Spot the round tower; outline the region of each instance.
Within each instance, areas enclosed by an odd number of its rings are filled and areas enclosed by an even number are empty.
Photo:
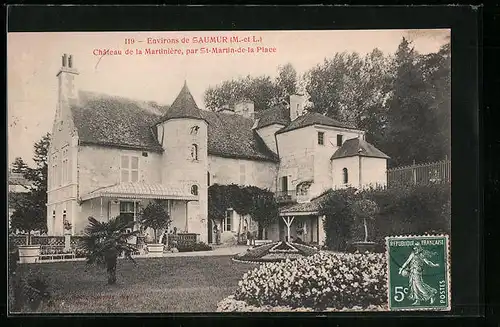
[[[164,185],[175,188],[180,188],[185,192],[197,197],[199,201],[172,201],[170,206],[172,223],[171,227],[176,227],[178,231],[182,231],[199,234],[199,241],[207,242],[208,192],[207,172],[208,168],[208,156],[207,152],[208,142],[208,125],[185,83],[176,99],[157,125],[159,139],[164,149],[161,165],[161,180]]]

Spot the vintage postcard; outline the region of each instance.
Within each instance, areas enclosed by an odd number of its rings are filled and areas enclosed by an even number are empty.
[[[9,33],[7,47],[9,198],[9,311],[13,313],[233,312],[350,311],[450,310],[451,161],[451,29],[394,30],[337,30],[86,32]]]

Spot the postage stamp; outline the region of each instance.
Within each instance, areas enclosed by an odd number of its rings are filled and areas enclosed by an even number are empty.
[[[386,237],[388,274],[388,299],[390,311],[407,310],[417,311],[421,310],[442,311],[449,311],[451,307],[451,295],[449,244],[449,237],[445,235],[428,235],[424,236],[404,236]]]

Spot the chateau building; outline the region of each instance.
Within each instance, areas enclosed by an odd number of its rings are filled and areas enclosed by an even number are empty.
[[[138,207],[154,199],[166,200],[173,227],[178,230],[198,234],[201,241],[210,242],[214,240],[214,225],[222,229],[222,242],[232,242],[246,221],[229,208],[224,219],[215,221],[208,216],[208,187],[212,184],[233,184],[257,186],[275,192],[277,201],[284,204],[280,214],[283,218],[264,232],[267,239],[283,239],[287,228],[285,221],[291,224],[291,235],[298,235],[306,242],[323,242],[325,237],[317,206],[318,198],[325,190],[349,186],[361,187],[386,184],[387,156],[365,140],[365,132],[320,114],[304,111],[305,98],[300,95],[291,95],[289,103],[256,112],[251,101],[244,101],[216,112],[199,109],[185,82],[174,102],[169,106],[83,91],[77,88],[78,74],[71,56],[64,55],[61,68],[57,76],[59,97],[49,150],[47,225],[49,235],[63,235],[65,219],[71,223],[73,236],[82,233],[90,216],[105,221],[122,213],[137,220]]]

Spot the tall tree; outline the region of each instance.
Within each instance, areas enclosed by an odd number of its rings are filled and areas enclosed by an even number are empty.
[[[28,166],[21,157],[16,157],[13,163],[12,164],[12,172],[16,173],[20,173],[22,174],[27,170]]]
[[[337,53],[334,57],[325,59],[323,63],[318,65],[307,72],[304,77],[305,87],[313,105],[309,110],[325,114],[333,118],[350,124],[366,130],[371,141],[382,138],[381,126],[385,125],[385,113],[384,106],[390,91],[390,61],[380,50],[375,49],[363,58],[356,53]]]
[[[280,101],[287,101],[290,95],[297,93],[298,87],[298,80],[297,73],[295,69],[291,63],[286,64],[278,67],[278,75],[275,82],[277,88],[279,93],[278,97]]]
[[[255,111],[265,110],[287,99],[289,95],[297,92],[298,84],[296,71],[292,65],[289,63],[278,67],[278,77],[274,79],[267,75],[257,76],[248,76],[223,82],[206,90],[204,96],[204,102],[207,109],[215,111],[226,106],[231,107],[240,100],[250,100],[254,102]]]
[[[14,205],[14,212],[12,217],[11,226],[14,230],[18,229],[28,233],[28,242],[30,241],[29,236],[32,231],[37,231],[46,232],[47,211],[46,207],[47,199],[47,181],[48,165],[47,161],[48,149],[50,142],[50,134],[46,133],[34,146],[34,153],[33,160],[35,164],[34,168],[30,167],[20,158],[16,158],[13,164],[13,170],[22,173],[24,177],[30,182],[29,191],[23,201],[16,202]]]
[[[362,81],[363,85],[359,91],[363,93],[358,94],[358,98],[361,102],[355,119],[355,125],[359,128],[367,132],[367,140],[373,144],[380,144],[383,140],[385,131],[387,127],[387,120],[386,103],[391,93],[392,80],[390,72],[391,71],[390,58],[386,56],[378,49],[374,49],[373,51],[365,56],[362,71]]]
[[[382,148],[391,156],[391,165],[395,166],[409,164],[413,162],[427,162],[442,159],[443,155],[440,132],[441,122],[437,120],[437,115],[434,86],[432,80],[437,66],[433,55],[427,56],[422,56],[417,53],[410,42],[403,38],[395,55],[394,62],[394,71],[393,92],[388,102],[388,128]]]
[[[356,109],[359,105],[360,99],[359,94],[362,87],[362,77],[361,70],[363,66],[363,59],[356,53],[338,53],[332,58],[324,60],[323,64],[319,64],[307,72],[304,77],[306,84],[306,90],[313,105],[309,110],[327,115],[338,120],[351,123],[355,123],[357,114]]]
[[[437,123],[435,134],[436,150],[435,159],[440,159],[445,156],[451,157],[451,50],[450,43],[445,43],[437,53],[432,53],[427,55],[422,58],[422,68],[424,76],[430,95],[430,110],[434,113],[436,125]]]

